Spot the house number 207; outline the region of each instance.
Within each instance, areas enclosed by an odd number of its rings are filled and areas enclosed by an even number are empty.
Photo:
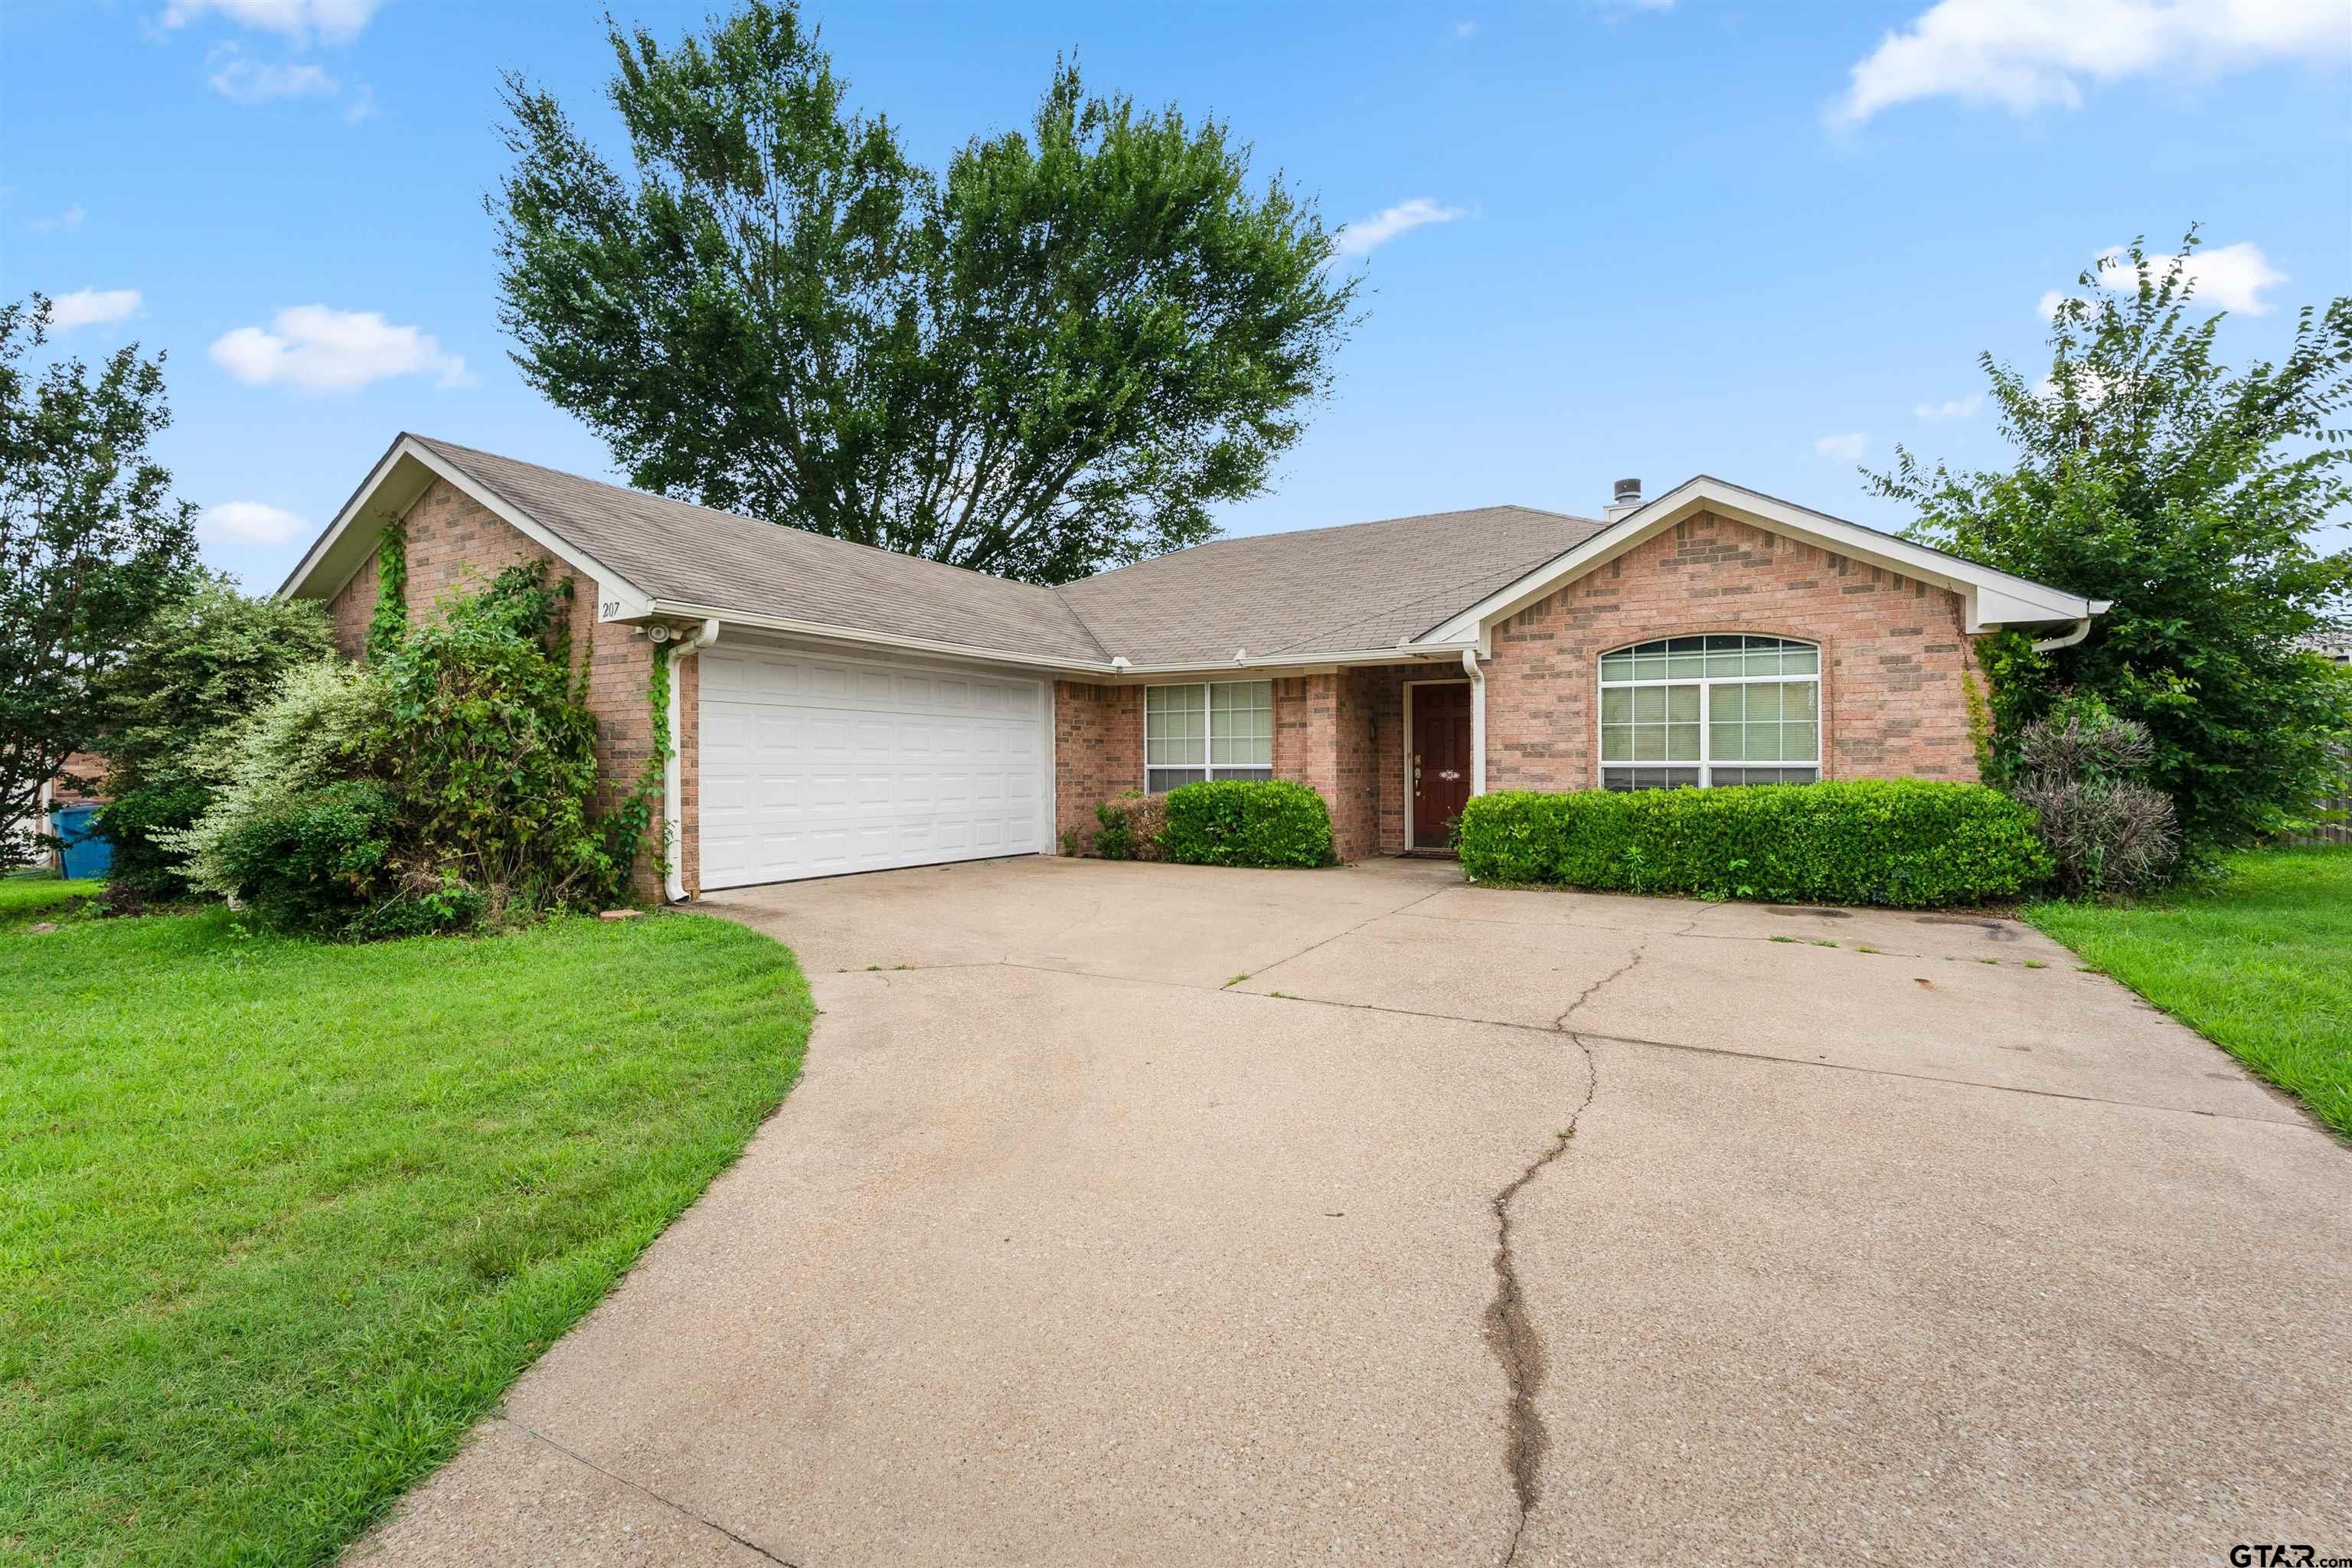
[[[604,601],[600,606],[600,618],[609,619],[617,615],[620,605],[618,601]]]

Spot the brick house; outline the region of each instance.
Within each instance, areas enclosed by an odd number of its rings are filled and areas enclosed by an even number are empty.
[[[1975,637],[2006,626],[2072,642],[2106,606],[1702,475],[1645,502],[1628,480],[1599,520],[1507,505],[1213,542],[1055,588],[1021,584],[622,489],[431,439],[402,435],[304,557],[280,592],[329,601],[345,650],[356,653],[378,596],[377,543],[387,522],[404,523],[410,611],[514,562],[544,558],[576,583],[575,647],[586,649],[607,791],[625,790],[653,747],[648,687],[656,657],[672,668],[664,819],[672,899],[728,886],[1061,848],[1091,834],[1099,800],[1208,777],[1295,778],[1326,796],[1341,858],[1441,848],[1464,800],[1488,790],[1713,786],[1868,777],[1974,778],[1969,691]]]

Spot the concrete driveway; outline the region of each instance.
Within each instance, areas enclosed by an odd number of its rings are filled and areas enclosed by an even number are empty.
[[[1436,862],[1284,874],[1027,858],[730,892],[709,905],[795,948],[823,1007],[802,1082],[731,1170],[361,1552],[398,1563],[941,1564],[2221,1561],[2237,1542],[2303,1542],[2352,1554],[2352,1155],[2213,1048],[2024,928],[1983,920],[1484,890]]]

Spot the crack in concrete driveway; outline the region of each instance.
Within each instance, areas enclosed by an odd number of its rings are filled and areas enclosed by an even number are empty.
[[[1504,1458],[1517,1509],[1517,1520],[1502,1562],[1515,1563],[1529,1516],[1540,1497],[1540,1479],[1549,1435],[1537,1406],[1537,1396],[1549,1370],[1542,1338],[1534,1321],[1513,1258],[1511,1205],[1519,1193],[1568,1149],[1580,1120],[1597,1094],[1598,1068],[1590,1047],[1580,1037],[1567,1034],[1584,1059],[1587,1089],[1549,1146],[1492,1198],[1497,1241],[1492,1266],[1497,1284],[1484,1321],[1487,1342],[1503,1367],[1509,1393]]]
[[[1598,1090],[1598,1065],[1589,1043],[1565,1027],[1567,1018],[1604,987],[1639,966],[1648,946],[1644,940],[1622,966],[1589,983],[1555,1021],[1553,1027],[1577,1047],[1585,1066],[1585,1092],[1549,1146],[1493,1197],[1491,1206],[1496,1219],[1496,1245],[1492,1265],[1497,1284],[1484,1320],[1486,1338],[1505,1373],[1508,1394],[1504,1462],[1511,1481],[1519,1517],[1502,1561],[1507,1565],[1516,1560],[1529,1515],[1539,1500],[1543,1461],[1549,1447],[1549,1432],[1536,1405],[1549,1367],[1542,1337],[1536,1325],[1513,1257],[1511,1207],[1514,1198],[1567,1150]]]

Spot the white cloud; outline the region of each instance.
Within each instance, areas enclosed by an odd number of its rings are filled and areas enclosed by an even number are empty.
[[[408,374],[436,374],[442,387],[469,383],[462,357],[444,353],[436,339],[414,326],[392,326],[380,312],[337,310],[322,305],[307,305],[280,310],[268,329],[248,326],[233,330],[211,344],[210,357],[239,380],[255,385],[283,384],[315,393],[352,390],[380,379]]]
[[[1466,215],[1466,209],[1442,205],[1427,198],[1415,198],[1385,209],[1375,216],[1357,220],[1346,226],[1337,237],[1337,253],[1342,256],[1361,256],[1414,228],[1427,225],[1448,223]]]
[[[1941,97],[2025,113],[2049,105],[2074,109],[2083,103],[2083,81],[2106,82],[2168,68],[2206,74],[2318,55],[2352,53],[2352,32],[2342,0],[1938,0],[1904,28],[1887,33],[1873,53],[1852,68],[1850,86],[1827,111],[1832,124],[1851,127],[1898,104]]]
[[[1821,455],[1850,461],[1861,459],[1868,448],[1870,437],[1865,432],[1850,432],[1822,437],[1814,443],[1814,450]]]
[[[138,310],[142,302],[142,291],[135,289],[98,290],[87,287],[75,292],[53,297],[50,330],[61,333],[88,325],[110,323],[127,319]]]
[[[30,231],[39,234],[79,231],[86,217],[86,210],[78,203],[55,216],[30,219],[26,226]]]
[[[1453,35],[1455,38],[1465,40],[1475,38],[1483,29],[1481,24],[1473,18],[1455,22],[1453,28]]]
[[[1939,404],[1919,404],[1915,408],[1916,416],[1923,420],[1938,421],[1971,417],[1979,410],[1983,401],[1982,395],[1972,395],[1965,397],[1948,400]]]
[[[205,537],[217,542],[275,546],[310,532],[310,523],[297,514],[277,507],[256,501],[230,501],[205,508],[198,521],[199,532]]]
[[[2177,261],[2186,280],[2194,286],[2194,299],[2232,311],[2256,315],[2267,312],[2273,307],[2261,297],[2262,291],[2290,280],[2275,268],[2258,247],[2248,241],[2225,247],[2199,248],[2181,257],[2158,256],[2148,258],[2154,279],[2160,281]],[[2096,271],[2101,286],[2127,292],[2137,288],[2137,274],[2124,248],[2116,247],[2101,256]]]
[[[2266,314],[2273,306],[2263,297],[2263,291],[2291,280],[2252,242],[2241,242],[2231,246],[2201,248],[2179,256],[2159,254],[2147,257],[2152,279],[2159,282],[2178,264],[2184,280],[2193,286],[2193,300],[2228,310],[2251,315]],[[2137,275],[2124,247],[2113,247],[2100,255],[2094,269],[2098,287],[2126,293],[2137,291]],[[2054,289],[2042,294],[2036,310],[2044,321],[2054,321],[2059,308],[2074,296]]]
[[[305,45],[314,37],[329,44],[347,44],[362,32],[383,0],[169,0],[161,19],[166,28],[180,28],[208,14],[216,14],[236,25],[281,35]]]
[[[307,63],[264,63],[243,58],[231,46],[215,58],[223,61],[208,79],[212,88],[232,101],[246,106],[256,106],[283,99],[339,94],[341,85],[320,67]]]
[[[362,83],[356,88],[353,100],[345,110],[344,117],[346,122],[355,124],[371,118],[377,112],[373,88]]]

